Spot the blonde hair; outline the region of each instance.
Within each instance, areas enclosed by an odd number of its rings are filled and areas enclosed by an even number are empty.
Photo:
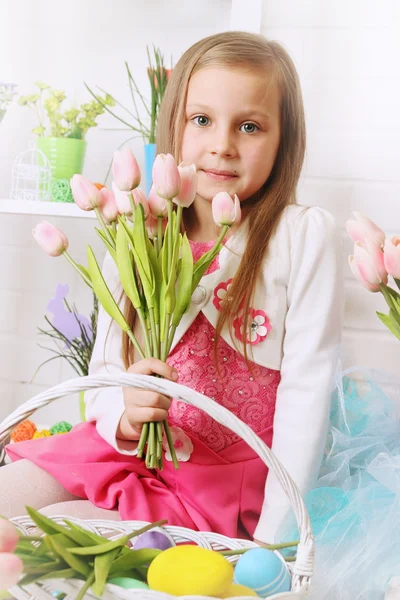
[[[294,64],[285,49],[278,42],[266,40],[262,35],[232,31],[210,36],[196,43],[184,53],[172,72],[160,111],[157,133],[157,153],[170,153],[179,161],[184,128],[187,92],[190,79],[194,73],[207,67],[251,68],[266,71],[266,78],[275,77],[280,93],[280,141],[274,165],[270,175],[260,190],[245,202],[246,207],[251,205],[248,229],[249,233],[246,248],[229,291],[229,296],[222,304],[216,327],[214,354],[216,358],[218,340],[227,321],[233,343],[237,347],[232,331],[232,324],[239,311],[240,305],[244,300],[244,331],[248,331],[250,308],[263,262],[267,256],[269,244],[286,206],[296,202],[296,189],[304,158],[305,148],[305,124],[303,103],[299,80]],[[124,333],[123,356],[125,364],[129,366],[132,355],[129,339]],[[126,309],[128,322],[134,324],[134,310],[128,301]],[[244,344],[244,356],[248,363],[246,338]]]

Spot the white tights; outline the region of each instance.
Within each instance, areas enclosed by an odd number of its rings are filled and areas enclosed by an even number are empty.
[[[27,505],[49,516],[58,515],[66,515],[84,519],[121,520],[117,510],[109,510],[97,507],[87,500],[83,500],[69,493],[56,479],[27,459],[23,459],[0,468],[0,515],[8,518],[25,515],[26,511],[25,506]]]

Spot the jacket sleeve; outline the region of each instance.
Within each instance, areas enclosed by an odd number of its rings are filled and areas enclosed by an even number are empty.
[[[86,416],[87,421],[95,423],[97,431],[101,437],[122,454],[135,455],[137,442],[117,440],[116,434],[120,419],[125,409],[122,387],[110,387],[112,388],[93,389],[85,392]],[[96,339],[89,367],[89,375],[126,373],[122,357],[122,330],[100,305],[99,309]],[[107,253],[102,270],[103,276],[111,292],[123,312],[124,297],[116,266],[111,256]]]
[[[281,380],[277,392],[272,451],[289,473],[303,496],[311,489],[316,480],[322,459],[328,430],[331,392],[339,357],[343,316],[343,297],[342,251],[333,217],[325,210],[314,207],[305,210],[297,220],[294,230],[294,242],[291,246],[291,266],[287,289],[287,310],[281,369]],[[290,509],[290,503],[275,474],[271,470],[267,477],[262,512],[254,535],[255,539],[266,542],[273,542],[278,529]]]

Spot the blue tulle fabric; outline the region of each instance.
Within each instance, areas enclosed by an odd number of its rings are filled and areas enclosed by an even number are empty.
[[[316,541],[316,562],[310,600],[382,600],[386,598],[400,598],[400,481],[400,380],[378,372],[354,368],[340,374],[332,399],[331,421],[325,454],[316,487],[304,498],[309,512]],[[293,519],[288,519],[279,538],[291,539],[299,533]]]

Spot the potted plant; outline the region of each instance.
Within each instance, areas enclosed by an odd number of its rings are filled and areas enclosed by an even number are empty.
[[[109,105],[85,83],[88,90],[96,101],[109,113],[115,118],[126,126],[128,130],[139,134],[131,137],[123,142],[119,149],[135,137],[142,137],[144,145],[146,194],[149,194],[152,183],[152,168],[156,153],[156,129],[160,107],[172,69],[166,69],[164,62],[164,58],[159,48],[153,47],[153,59],[147,47],[148,63],[147,71],[150,87],[150,100],[145,99],[137,85],[127,62],[125,64],[134,112],[115,99],[116,104],[130,116],[123,118],[110,109]],[[111,162],[106,177],[107,181],[111,166]],[[101,90],[108,97],[112,97],[108,93]]]
[[[90,128],[97,126],[96,118],[105,111],[104,106],[114,106],[114,99],[108,94],[101,98],[101,102],[95,100],[82,104],[79,108],[75,107],[64,109],[63,104],[66,99],[66,93],[62,90],[54,89],[42,82],[35,82],[37,91],[30,95],[19,97],[19,104],[31,108],[36,114],[39,125],[32,130],[37,137],[37,147],[48,159],[51,165],[52,173],[52,178],[56,180],[63,179],[69,180],[73,175],[82,172],[86,146],[85,135]]]
[[[16,84],[4,82],[0,81],[0,122],[1,122],[6,113],[8,106],[12,101],[16,93]]]

